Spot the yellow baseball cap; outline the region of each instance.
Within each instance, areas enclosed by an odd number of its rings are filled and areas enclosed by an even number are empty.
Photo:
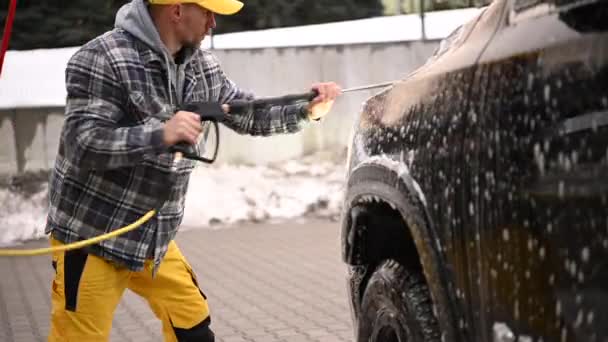
[[[150,3],[153,4],[165,5],[183,3],[193,3],[198,5],[208,10],[217,14],[224,15],[231,15],[237,13],[243,6],[243,2],[236,0],[149,0]]]

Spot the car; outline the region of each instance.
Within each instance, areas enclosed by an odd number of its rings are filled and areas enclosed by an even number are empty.
[[[422,66],[392,86],[368,98],[357,115],[348,147],[347,178],[341,224],[342,258],[348,269],[347,284],[357,342],[479,341],[608,341],[608,60],[608,2],[589,0],[494,0],[442,42],[434,55]]]

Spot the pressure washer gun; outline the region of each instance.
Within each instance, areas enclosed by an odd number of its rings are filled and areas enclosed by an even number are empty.
[[[212,163],[216,160],[219,144],[219,128],[218,124],[225,120],[227,114],[223,110],[220,103],[214,102],[193,102],[185,105],[182,110],[193,112],[199,114],[202,123],[211,122],[213,125],[217,139],[212,158],[204,158],[198,155],[194,151],[194,147],[183,143],[174,146],[172,149],[175,154],[174,162],[182,158],[182,157],[207,163]],[[270,106],[283,106],[293,104],[302,101],[311,101],[320,94],[315,89],[309,92],[301,94],[294,94],[278,97],[263,98],[251,100],[236,100],[229,103],[229,114],[241,114],[250,109],[254,110]],[[398,81],[385,82],[343,89],[342,94],[347,93],[386,87],[393,85]]]
[[[219,145],[219,123],[223,122],[229,114],[237,114],[241,114],[249,110],[255,110],[270,106],[283,106],[293,104],[302,101],[312,101],[319,93],[315,90],[301,94],[293,94],[280,97],[264,98],[249,100],[236,100],[228,103],[229,109],[229,113],[225,113],[220,103],[216,102],[190,102],[181,107],[180,110],[192,112],[199,115],[202,124],[207,123],[211,123],[215,133],[216,141],[212,158],[206,158],[197,154],[194,146],[184,143],[180,143],[173,146],[170,151],[175,154],[174,163],[184,158],[211,164],[216,161]]]

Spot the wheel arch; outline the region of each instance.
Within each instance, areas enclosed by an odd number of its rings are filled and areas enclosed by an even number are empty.
[[[456,329],[459,315],[456,304],[456,298],[448,267],[442,254],[442,246],[432,225],[426,206],[426,200],[420,188],[409,172],[406,165],[387,158],[375,158],[359,164],[349,175],[344,205],[344,215],[342,221],[342,259],[351,266],[360,266],[375,262],[376,252],[383,250],[384,246],[369,245],[383,242],[382,238],[375,237],[379,232],[377,227],[365,225],[370,222],[366,215],[378,214],[377,209],[384,210],[389,207],[402,223],[401,229],[405,231],[397,240],[390,240],[402,246],[415,247],[415,251],[401,249],[402,257],[409,258],[416,257],[430,290],[435,312],[446,341],[456,341],[460,339]],[[373,272],[373,267],[366,269],[367,274]],[[394,232],[389,232],[389,236],[394,237]],[[389,247],[388,254],[395,250]],[[365,280],[360,285],[365,288]]]

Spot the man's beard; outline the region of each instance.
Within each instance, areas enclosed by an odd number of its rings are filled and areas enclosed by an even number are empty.
[[[199,41],[187,41],[182,44],[183,46],[183,47],[191,49],[197,49],[201,47],[202,40],[197,40]]]
[[[199,39],[194,38],[190,40],[185,40],[181,43],[183,47],[197,49],[201,47],[202,42],[206,36],[205,34],[204,36]]]

